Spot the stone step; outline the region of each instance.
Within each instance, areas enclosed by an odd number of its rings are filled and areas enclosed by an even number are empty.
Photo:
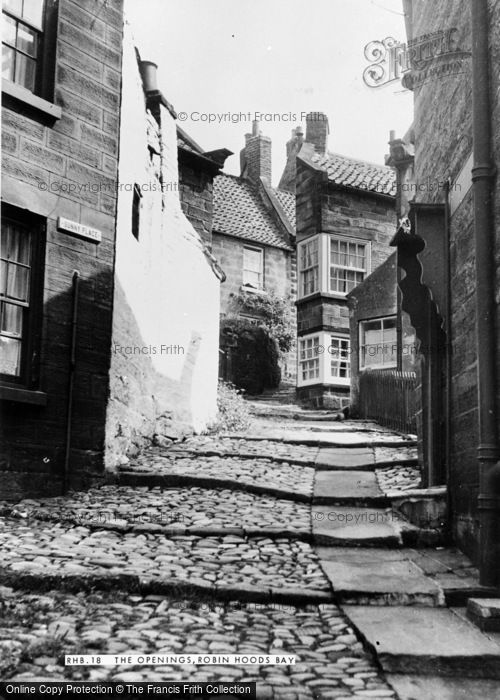
[[[335,470],[361,470],[368,469],[373,470],[377,467],[375,460],[374,453],[372,449],[361,447],[351,447],[347,450],[344,448],[327,448],[323,447],[319,449],[315,464],[316,469],[320,471]]]
[[[400,700],[498,700],[500,696],[500,681],[494,680],[478,680],[462,677],[446,678],[435,676],[427,676],[387,674],[386,679],[397,693]]]
[[[406,605],[443,606],[445,602],[444,594],[441,588],[434,580],[423,573],[422,569],[403,553],[386,550],[365,550],[361,549],[344,551],[338,548],[321,548],[316,549],[322,567],[332,586],[335,598],[339,603],[364,605],[371,604],[398,606]]]
[[[468,599],[467,604],[467,617],[478,627],[483,631],[488,631],[500,633],[500,598],[483,598],[479,599],[475,598]]]
[[[377,508],[366,508],[339,506],[330,506],[312,505],[312,522],[313,542],[318,545],[350,547],[354,546],[371,547],[403,547],[403,540],[401,532],[401,521],[395,519],[395,515],[389,510]]]
[[[195,487],[213,489],[226,489],[237,490],[260,495],[266,495],[293,501],[307,503],[311,502],[311,496],[292,488],[288,489],[245,482],[241,480],[203,476],[196,476],[189,474],[156,474],[152,472],[130,471],[123,470],[109,478],[108,482],[125,486],[153,488],[158,487],[162,488],[181,487]]]
[[[500,680],[500,645],[481,632],[472,624],[446,608],[428,608],[417,606],[399,607],[361,606],[346,605],[342,607],[352,625],[377,657],[382,668],[386,673],[433,676],[455,677],[459,675],[465,678]]]
[[[313,503],[319,505],[344,505],[382,507],[390,505],[390,500],[384,495],[379,486],[374,472],[366,471],[318,471],[315,476],[313,496]]]
[[[220,435],[222,439],[227,438],[251,441],[263,441],[270,440],[287,444],[320,447],[334,447],[347,449],[356,448],[366,448],[381,447],[389,449],[416,447],[416,441],[402,438],[393,434],[386,436],[380,435],[369,438],[365,432],[351,431],[325,431],[297,430],[293,433],[278,429],[276,430],[250,434],[244,433],[230,433]]]

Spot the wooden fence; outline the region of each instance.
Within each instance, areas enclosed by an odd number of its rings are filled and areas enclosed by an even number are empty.
[[[394,370],[365,371],[359,377],[359,413],[361,418],[374,420],[386,427],[405,433],[416,434],[416,391],[417,385],[416,374],[411,372],[402,372]]]

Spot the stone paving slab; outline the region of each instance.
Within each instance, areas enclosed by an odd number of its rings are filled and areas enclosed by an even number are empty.
[[[37,499],[28,499],[3,507],[4,514],[21,519],[73,523],[95,529],[104,527],[123,531],[144,530],[144,525],[149,525],[149,532],[168,532],[173,529],[179,533],[181,527],[187,533],[203,535],[212,534],[217,530],[222,534],[229,529],[234,534],[286,536],[304,538],[310,535],[310,510],[307,505],[287,500],[235,490],[198,488],[168,489],[109,485],[80,492],[73,492],[64,497]]]
[[[348,604],[371,604],[375,602],[380,605],[410,605],[443,606],[445,601],[443,591],[432,579],[425,576],[420,568],[411,561],[366,561],[361,555],[358,561],[343,562],[339,560],[335,561],[321,561],[322,567],[332,585],[336,601]]]
[[[363,649],[346,619],[335,605],[297,607],[289,605],[216,604],[212,601],[135,595],[94,593],[88,596],[70,596],[52,591],[41,596],[0,589],[4,612],[0,633],[0,670],[2,678],[10,681],[61,680],[122,681],[257,682],[258,697],[327,699],[335,696],[347,698],[359,697],[359,691],[369,692],[368,697],[395,697],[370,656]],[[261,663],[245,666],[187,665],[99,667],[63,666],[63,654],[178,654],[207,655],[225,653],[256,656],[296,654],[296,665],[268,666]]]
[[[331,448],[320,447],[316,460],[315,465],[318,470],[329,469],[347,469],[351,470],[358,469],[362,470],[365,469],[375,468],[375,462],[373,449],[361,448]]]
[[[345,447],[376,447],[406,448],[415,445],[413,440],[404,439],[401,435],[374,431],[367,432],[338,430],[317,432],[309,429],[299,429],[292,430],[271,429],[260,432],[253,431],[249,433],[234,433],[222,435],[221,439],[243,440],[261,442],[270,440],[276,442],[295,445]]]
[[[421,484],[421,470],[417,467],[407,465],[403,464],[390,467],[378,468],[375,470],[377,481],[381,489],[386,495],[410,491],[420,488]]]
[[[449,609],[416,607],[391,607],[389,614],[386,608],[375,606],[343,606],[343,610],[369,647],[376,652],[379,661],[386,672],[425,675],[452,676],[460,675],[464,677],[500,680],[500,646],[476,628]]]
[[[182,486],[235,489],[299,501],[309,501],[312,495],[314,472],[314,468],[283,462],[278,465],[270,459],[256,458],[241,460],[231,457],[188,457],[179,455],[174,459],[168,450],[165,454],[160,454],[149,460],[143,457],[135,460],[120,472],[118,479],[121,483],[134,486],[145,485],[155,485],[167,487]]]
[[[374,473],[365,471],[318,471],[315,476],[313,496],[313,504],[346,504],[359,506],[368,505],[375,507],[391,505],[388,500],[381,491]]]
[[[401,519],[389,509],[365,508],[338,506],[312,505],[312,522],[313,540],[316,545],[356,546],[373,547],[400,547],[403,543],[401,532]]]
[[[71,576],[71,585],[90,576],[96,582],[102,578],[104,586],[126,585],[124,577],[133,585],[155,586],[170,589],[176,585],[213,590],[214,594],[234,596],[239,591],[242,595],[256,593],[259,598],[269,598],[273,590],[285,590],[295,596],[302,589],[328,593],[329,587],[312,548],[304,542],[285,539],[255,538],[249,539],[235,535],[204,537],[187,536],[167,537],[153,533],[120,533],[108,530],[91,531],[84,527],[74,527],[42,522],[25,525],[3,519],[0,534],[0,556],[1,578],[9,583],[19,577],[35,576],[40,582],[53,576],[59,581]]]
[[[478,599],[470,598],[467,603],[467,615],[470,620],[483,631],[487,630],[490,631],[500,632],[500,597],[492,598]]]
[[[425,676],[388,674],[387,679],[391,686],[396,690],[400,700],[498,700],[500,696],[500,681],[490,680],[476,680],[462,677],[448,678],[443,678],[436,676]]]

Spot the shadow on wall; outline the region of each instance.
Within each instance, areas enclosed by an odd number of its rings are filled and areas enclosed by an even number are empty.
[[[32,368],[34,379],[32,387],[46,394],[46,406],[6,401],[1,402],[0,429],[0,498],[9,499],[23,497],[61,494],[63,487],[68,418],[68,396],[70,377],[73,304],[72,271],[62,270],[47,264],[45,272],[45,286],[39,357],[39,365]],[[110,269],[88,277],[80,277],[77,313],[76,345],[71,428],[71,448],[69,456],[69,480],[72,486],[87,484],[103,475],[106,410],[109,387],[110,348],[112,321],[111,294],[112,274]],[[82,266],[89,264],[88,258]]]
[[[176,380],[164,376],[154,369],[150,354],[128,355],[116,350],[116,345],[147,347],[140,336],[135,319],[120,289],[115,290],[115,341],[111,342],[112,309],[106,302],[112,282],[111,272],[104,272],[89,278],[80,278],[77,314],[76,344],[71,423],[71,436],[67,477],[68,488],[81,489],[103,482],[106,467],[112,470],[150,444],[162,444],[192,431],[193,418],[191,409],[193,376],[201,346],[201,337],[193,331],[189,345],[184,349],[181,372]],[[3,400],[0,405],[0,500],[59,495],[63,491],[68,417],[68,395],[70,380],[73,294],[70,275],[59,272],[59,286],[65,285],[66,292],[45,292],[49,299],[44,306],[39,373],[39,390],[47,394],[46,405],[35,405]]]
[[[202,343],[201,335],[192,330],[188,347],[167,343],[151,344],[145,341],[120,283],[115,281],[115,309],[113,339],[111,350],[110,399],[108,405],[106,429],[106,468],[113,469],[138,454],[140,450],[151,445],[163,445],[174,439],[193,432],[193,377]],[[178,364],[181,356],[182,367],[177,379],[162,374],[154,367],[153,359],[159,356]]]

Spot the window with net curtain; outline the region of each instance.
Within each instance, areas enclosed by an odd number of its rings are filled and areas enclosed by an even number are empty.
[[[33,93],[39,94],[42,56],[44,4],[43,0],[3,0],[2,65],[2,77],[20,85]]]
[[[375,368],[377,369],[397,367],[397,340],[396,317],[388,317],[384,318],[374,319],[360,322],[360,369],[367,368]]]
[[[30,310],[31,276],[33,243],[32,239],[33,233],[29,228],[14,220],[2,217],[1,242],[0,301],[0,374],[7,378],[20,379],[22,375],[23,355],[27,340],[28,317]]]
[[[299,266],[300,274],[300,295],[303,297],[316,292],[319,290],[319,241],[317,237],[309,241],[300,244]]]

